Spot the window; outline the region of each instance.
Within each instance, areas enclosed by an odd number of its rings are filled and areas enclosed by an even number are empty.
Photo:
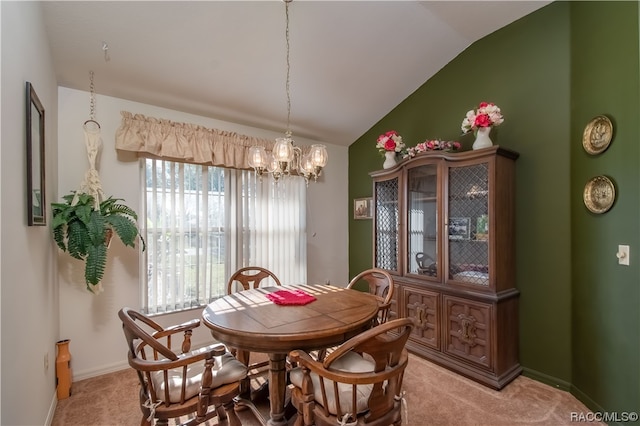
[[[144,212],[143,235],[147,243],[145,254],[146,279],[143,286],[143,310],[149,314],[167,312],[201,306],[225,294],[227,278],[238,268],[253,265],[265,267],[274,272],[283,283],[306,283],[306,186],[303,179],[289,178],[274,185],[271,177],[264,177],[262,181],[251,171],[181,163],[155,159],[141,159],[144,175]]]

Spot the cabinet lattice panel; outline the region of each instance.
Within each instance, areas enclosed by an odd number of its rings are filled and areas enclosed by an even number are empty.
[[[465,167],[454,167],[449,169],[449,260],[449,278],[480,285],[488,285],[489,281],[488,260],[488,248],[487,237],[489,232],[488,225],[488,167],[487,162]]]
[[[382,182],[376,185],[376,226],[377,230],[376,253],[376,267],[388,270],[398,270],[398,247],[399,243],[398,224],[398,191],[399,193],[398,178]]]

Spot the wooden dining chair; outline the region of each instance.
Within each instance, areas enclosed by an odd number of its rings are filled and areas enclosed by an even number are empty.
[[[388,319],[390,309],[394,292],[394,281],[392,277],[387,271],[381,269],[373,268],[362,271],[351,280],[347,286],[349,288],[363,289],[364,283],[364,290],[376,296],[379,302],[379,311],[377,316],[374,320],[374,326],[385,323]]]
[[[228,419],[230,425],[241,426],[234,409],[234,399],[240,394],[240,383],[247,375],[247,367],[233,357],[222,344],[217,344],[191,351],[191,332],[200,325],[200,320],[196,319],[173,327],[164,328],[146,316],[134,310],[125,307],[118,312],[128,347],[128,363],[137,373],[140,383],[139,396],[142,415],[141,426],[151,425],[154,420],[160,425],[167,425],[169,420],[185,416],[190,418],[181,424],[190,426],[202,423],[216,416],[221,420]]]
[[[347,288],[366,291],[376,296],[378,300],[379,307],[377,316],[373,318],[371,326],[376,326],[384,323],[388,320],[389,312],[391,306],[394,290],[394,282],[392,276],[386,271],[381,269],[373,268],[362,271],[351,280],[347,286]],[[335,347],[330,348],[324,348],[313,352],[316,359],[321,360],[326,356],[327,352],[333,351]]]
[[[229,279],[227,283],[227,294],[231,294],[240,291],[258,288],[268,282],[273,285],[281,286],[280,281],[274,273],[265,268],[254,266],[239,268]]]
[[[424,275],[435,276],[437,275],[437,267],[435,263],[433,258],[429,255],[423,252],[419,252],[415,254],[415,258],[418,268],[418,274]]]
[[[254,266],[249,266],[238,269],[229,279],[227,285],[227,294],[254,289],[267,285],[272,285],[281,286],[281,282],[275,274],[266,268]],[[250,379],[261,375],[269,364],[268,360],[253,362],[250,361],[251,353],[246,351],[238,351],[237,348],[230,347],[229,351],[248,367],[249,374],[242,389],[250,389]],[[268,384],[265,380],[261,387],[254,392],[257,394],[264,393],[267,388]]]
[[[402,425],[403,375],[408,363],[406,343],[414,325],[413,319],[401,318],[384,323],[361,333],[339,346],[322,361],[318,361],[305,351],[295,350],[289,353],[289,358],[298,366],[289,372],[292,385],[291,402],[298,412],[294,426],[334,426],[338,424],[377,426]]]

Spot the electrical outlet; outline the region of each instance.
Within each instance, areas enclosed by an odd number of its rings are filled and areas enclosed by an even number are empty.
[[[47,372],[49,367],[49,354],[47,351],[44,355],[44,371]]]

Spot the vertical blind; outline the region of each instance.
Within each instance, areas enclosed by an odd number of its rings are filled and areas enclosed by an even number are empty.
[[[150,314],[180,310],[204,305],[225,294],[228,277],[236,270],[245,266],[262,266],[274,272],[283,284],[306,283],[306,186],[303,179],[291,177],[274,184],[272,177],[260,179],[251,171],[175,162],[157,159],[141,159],[144,175],[144,213],[143,234],[147,242],[144,266],[147,273],[142,296],[144,311]]]

